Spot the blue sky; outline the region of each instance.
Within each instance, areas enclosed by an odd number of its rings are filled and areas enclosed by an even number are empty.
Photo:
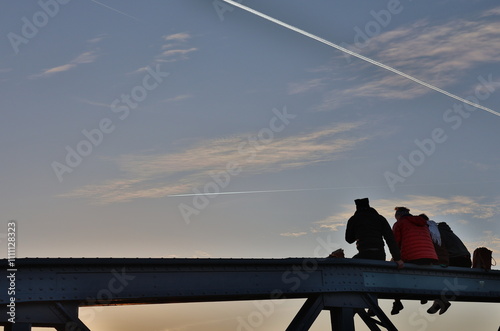
[[[499,116],[469,106],[244,11],[211,0],[127,1],[54,1],[11,2],[1,5],[0,24],[3,37],[0,46],[0,149],[2,153],[0,206],[5,220],[18,220],[18,257],[252,257],[327,256],[329,249],[344,248],[348,257],[354,255],[356,249],[343,241],[346,220],[354,211],[354,198],[370,197],[371,204],[393,224],[393,207],[404,204],[416,214],[424,212],[437,222],[446,221],[471,249],[484,245],[500,253],[499,219]],[[500,111],[500,8],[495,1],[317,1],[243,0],[246,5],[495,111]],[[149,330],[236,330],[239,316],[246,316],[256,309],[253,303],[114,308],[86,311],[86,322],[96,330],[135,330],[133,319],[147,320]],[[462,327],[476,314],[483,314],[484,328],[496,329],[498,308],[483,304],[455,304],[446,315],[426,322],[426,330]],[[289,322],[300,305],[299,301],[280,305],[259,330],[280,329]],[[420,306],[410,304],[393,322],[410,330],[420,330],[409,318]],[[184,193],[269,191],[273,192],[200,196],[172,196]],[[319,329],[329,322],[324,316],[314,326]],[[196,308],[198,318],[188,315]]]

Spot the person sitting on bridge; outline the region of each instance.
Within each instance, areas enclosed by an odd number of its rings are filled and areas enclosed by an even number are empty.
[[[373,208],[370,207],[368,198],[355,200],[356,207],[356,211],[352,217],[348,220],[345,235],[346,241],[351,244],[356,241],[356,245],[359,252],[352,258],[362,259],[385,260],[386,256],[384,248],[384,239],[388,246],[394,261],[396,261],[398,268],[403,268],[403,262],[401,259],[400,251],[390,227],[388,221]]]
[[[401,250],[401,258],[406,263],[412,263],[420,265],[429,265],[438,263],[438,258],[430,233],[427,222],[423,217],[411,215],[408,208],[404,207],[396,207],[395,217],[397,221],[393,226],[393,230],[396,241]],[[400,300],[397,298],[393,304],[392,315],[398,314],[400,310],[404,308]]]
[[[439,262],[437,263],[443,266],[449,266],[449,256],[448,251],[444,242],[443,242],[441,234],[438,225],[435,221],[429,219],[429,217],[425,214],[420,214],[419,216],[425,219],[427,222],[429,230]]]
[[[449,254],[446,246],[441,235],[439,228],[437,223],[432,220],[425,214],[420,214],[419,216],[425,219],[427,222],[436,253],[438,257],[439,262],[438,263],[443,266],[449,266]],[[426,311],[430,314],[435,314],[438,310],[442,315],[451,305],[445,297],[438,299],[434,300],[433,305]],[[426,303],[426,301],[422,303]]]
[[[467,248],[464,244],[460,239],[451,229],[447,223],[443,222],[438,223],[438,228],[440,232],[442,240],[447,249],[449,257],[449,266],[463,267],[467,268],[471,268],[472,264],[471,255]]]
[[[454,233],[449,226],[449,225],[443,222],[437,224],[443,244],[446,248],[448,254],[449,260],[449,266],[453,266],[460,267],[470,268],[472,264],[471,259],[471,255],[462,241]],[[434,314],[439,311],[440,315],[447,311],[451,304],[445,299],[441,299],[435,300],[433,304],[427,311],[430,314]]]

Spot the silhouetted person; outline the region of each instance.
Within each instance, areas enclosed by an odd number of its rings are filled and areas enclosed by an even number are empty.
[[[443,239],[437,223],[432,220],[430,220],[428,216],[424,214],[418,215],[428,221],[427,222],[431,236],[439,261],[438,263],[445,266],[449,265],[449,254],[447,248]],[[433,314],[439,311],[439,314],[444,314],[451,305],[449,301],[445,297],[438,299],[434,300],[433,305],[426,311],[430,314]]]
[[[471,259],[471,255],[462,241],[455,234],[451,229],[447,223],[441,221],[438,225],[442,240],[447,249],[449,257],[449,266],[463,267],[470,268],[472,265]]]
[[[438,225],[435,221],[429,219],[429,217],[425,214],[418,215],[426,220],[436,253],[438,257],[438,262],[440,265],[447,266],[449,265],[449,255],[445,243],[443,242],[441,234]]]
[[[348,220],[346,229],[345,238],[347,242],[351,244],[355,241],[358,253],[352,258],[380,260],[385,260],[386,256],[384,248],[384,239],[394,260],[399,268],[403,267],[403,262],[401,259],[399,248],[396,242],[390,226],[386,219],[373,208],[369,206],[369,202],[368,198],[355,200],[356,207],[356,211],[352,217]]]
[[[395,217],[397,221],[393,226],[393,230],[396,241],[401,251],[401,259],[405,262],[421,265],[429,265],[437,263],[438,259],[426,220],[419,216],[415,216],[411,215],[408,208],[404,207],[396,207]],[[392,315],[398,314],[400,310],[404,308],[400,300],[397,298],[393,304]]]
[[[445,222],[442,222],[437,224],[440,234],[443,243],[448,253],[449,261],[449,266],[463,267],[470,268],[472,264],[471,259],[471,255],[461,240],[455,235],[451,229]],[[434,304],[426,311],[430,314],[435,314],[438,310],[440,315],[447,311],[451,304],[445,299],[439,299],[434,301]]]
[[[426,220],[419,216],[414,216],[409,213],[409,209],[405,207],[396,207],[395,217],[397,221],[393,226],[394,237],[401,250],[401,257],[404,262],[412,263],[422,265],[428,265],[438,262],[438,259]]]

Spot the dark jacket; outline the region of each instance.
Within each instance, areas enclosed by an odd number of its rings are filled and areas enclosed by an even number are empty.
[[[424,218],[417,216],[407,215],[400,218],[393,226],[394,235],[397,243],[401,249],[401,254],[403,261],[409,261],[421,259],[427,259],[438,260],[438,259],[428,227],[427,222]]]
[[[443,243],[446,247],[449,257],[452,258],[465,256],[470,258],[471,254],[463,243],[454,233],[451,229],[445,222],[440,222],[442,223],[438,223],[438,227],[441,237]]]
[[[351,243],[357,241],[357,249],[361,251],[369,249],[379,249],[384,250],[384,243],[383,239],[385,239],[394,260],[401,260],[399,248],[395,240],[389,224],[386,219],[373,208],[371,208],[361,210],[357,210],[353,216],[348,221],[345,236],[346,242]]]

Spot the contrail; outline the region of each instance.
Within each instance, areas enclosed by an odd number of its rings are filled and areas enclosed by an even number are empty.
[[[194,193],[179,194],[169,195],[166,197],[181,197],[198,196],[205,195],[203,196],[218,195],[224,195],[245,194],[266,193],[289,192],[311,191],[328,190],[346,189],[365,188],[371,188],[369,187],[333,187],[329,188],[313,188],[293,189],[271,190],[250,191],[228,192],[220,192]]]
[[[500,113],[488,108],[465,99],[432,85],[382,63],[376,61],[352,51],[331,42],[308,32],[269,16],[232,0],[222,0],[228,3],[261,17],[277,24],[311,38],[336,49],[370,63],[399,75],[415,82],[421,85],[438,92],[455,99],[461,102],[486,111],[498,116],[500,116]]]
[[[111,10],[128,17],[140,22],[140,20],[135,17],[121,11],[107,5],[102,3],[95,0],[89,0],[99,5]]]
[[[175,194],[169,195],[166,197],[184,197],[199,196],[228,195],[245,194],[268,193],[290,192],[313,191],[331,190],[350,189],[366,189],[385,188],[385,185],[374,185],[372,186],[350,186],[319,188],[310,188],[288,189],[265,190],[247,191],[218,192],[196,193],[189,193]],[[407,187],[428,186],[451,185],[457,185],[484,184],[500,182],[499,180],[487,181],[489,182],[479,181],[448,182],[423,183],[415,184],[401,184],[400,187]]]

